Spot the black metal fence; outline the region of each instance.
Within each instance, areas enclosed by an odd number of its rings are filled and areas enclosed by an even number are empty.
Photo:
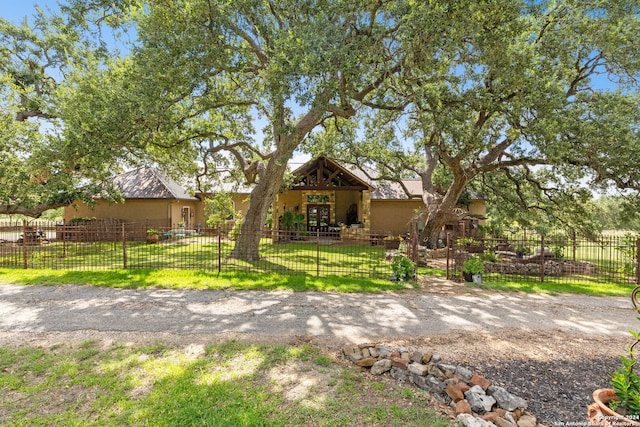
[[[385,259],[386,250],[383,235],[366,233],[345,235],[339,231],[326,232],[279,231],[266,229],[253,232],[259,236],[259,259],[248,261],[233,256],[232,252],[240,231],[234,228],[205,228],[193,229],[182,227],[173,228],[149,227],[148,223],[139,223],[111,221],[93,221],[76,225],[68,225],[40,222],[0,224],[0,267],[34,269],[100,270],[113,269],[198,269],[219,271],[239,271],[263,273],[308,274],[318,276],[351,276],[389,278],[392,272],[390,259]]]
[[[476,257],[482,260],[484,265],[483,280],[500,279],[534,280],[544,282],[603,282],[625,284],[640,283],[639,253],[640,241],[637,235],[629,233],[606,233],[590,236],[581,236],[575,233],[547,233],[543,234],[528,230],[519,230],[511,233],[510,237],[472,239],[466,238],[450,241],[447,248],[433,251],[429,254],[436,257],[430,263],[446,264],[448,277],[460,277],[464,263],[468,258]]]
[[[241,271],[261,273],[308,274],[318,276],[350,276],[391,278],[393,257],[399,252],[388,252],[394,247],[421,266],[445,269],[448,278],[461,279],[464,262],[471,257],[479,257],[484,265],[483,280],[529,280],[545,282],[602,282],[626,284],[640,283],[639,237],[631,234],[605,234],[594,236],[560,233],[539,233],[527,230],[512,231],[508,237],[448,239],[446,247],[432,250],[419,246],[417,239],[389,240],[385,233],[360,233],[355,230],[336,230],[329,232],[280,231],[267,229],[252,232],[260,236],[259,259],[248,261],[233,256],[232,251],[239,236],[237,228],[161,228],[147,222],[94,221],[72,225],[35,221],[14,223],[0,223],[0,267],[34,269],[104,270],[109,269],[198,269],[219,271]]]

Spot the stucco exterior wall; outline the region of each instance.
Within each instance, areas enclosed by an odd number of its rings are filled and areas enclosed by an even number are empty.
[[[424,203],[420,200],[397,200],[393,201],[383,200],[371,200],[371,212],[370,217],[372,233],[389,234],[403,234],[409,232],[409,224],[416,209],[424,209]]]
[[[347,223],[347,211],[351,205],[355,204],[358,208],[358,220],[362,221],[362,210],[360,209],[361,205],[361,193],[354,191],[336,191],[336,223]]]
[[[186,206],[188,215],[187,225],[191,227],[196,227],[196,217],[197,205],[201,202],[186,200],[154,199],[129,199],[122,203],[110,204],[103,201],[97,201],[96,205],[92,207],[88,206],[83,203],[77,203],[77,207],[71,206],[64,207],[64,219],[66,223],[73,218],[81,217],[88,218],[114,219],[130,221],[150,221],[154,226],[161,227],[172,227],[183,221],[182,212]]]
[[[468,206],[468,211],[473,215],[477,215],[483,218],[487,217],[486,216],[486,200],[472,200]],[[484,219],[480,219],[479,222],[480,225],[485,225],[486,221]]]

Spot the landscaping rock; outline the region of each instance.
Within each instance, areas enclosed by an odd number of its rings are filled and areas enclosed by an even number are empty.
[[[429,374],[426,378],[427,383],[428,383],[434,392],[443,393],[444,393],[446,388],[446,384],[442,381],[435,377]]]
[[[496,401],[499,407],[504,409],[507,411],[513,411],[519,408],[522,409],[526,409],[527,405],[525,400],[517,396],[510,393],[505,389],[501,387],[496,386],[492,386],[487,389],[487,394],[491,395]]]
[[[422,363],[424,355],[424,353],[420,351],[415,351],[411,353],[411,361],[417,363]]]
[[[530,414],[524,414],[518,419],[517,424],[518,427],[536,427],[537,423],[536,417]]]
[[[491,411],[493,407],[496,403],[496,400],[492,397],[487,395],[481,387],[476,385],[471,388],[470,390],[465,393],[465,398],[469,403],[473,412],[480,414],[483,414]]]
[[[456,415],[463,414],[471,414],[472,412],[471,407],[468,402],[464,398],[463,400],[457,401],[455,404],[455,411]]]
[[[457,385],[448,384],[445,390],[447,395],[455,402],[457,402],[464,399],[465,398],[464,394],[461,390]]]
[[[457,367],[456,365],[439,362],[436,366],[442,371],[449,377],[456,373]],[[449,373],[451,374],[447,374],[447,370]]]
[[[441,380],[445,380],[447,378],[445,374],[434,364],[429,364],[428,367],[428,373],[433,376]]]
[[[390,372],[390,376],[395,379],[402,382],[408,382],[409,380],[409,375],[410,375],[407,370],[399,368],[395,366],[392,366],[392,367],[389,372]]]
[[[412,383],[417,387],[421,389],[426,391],[433,392],[433,389],[430,383],[428,382],[427,377],[422,376],[414,374],[411,374],[409,378]]]
[[[467,383],[469,382],[473,374],[470,370],[464,367],[460,366],[458,366],[456,370],[456,374],[459,379],[464,382]]]
[[[476,374],[475,374],[470,378],[469,383],[473,386],[477,385],[480,386],[483,390],[487,390],[490,385],[491,385],[490,381],[480,375]]]
[[[517,427],[517,424],[514,423],[504,418],[499,418],[495,420],[494,424],[498,427]]]
[[[428,367],[419,363],[410,363],[408,366],[408,371],[414,374],[421,376],[426,376],[428,371]]]
[[[343,354],[348,357],[350,355],[355,353],[359,353],[359,347],[354,345],[344,345],[342,349]]]
[[[383,359],[379,360],[371,366],[371,373],[375,375],[381,375],[386,372],[387,372],[392,369],[392,364],[390,360],[388,359]]]
[[[481,418],[486,421],[493,423],[494,423],[499,416],[497,412],[492,411],[490,412],[486,412]]]
[[[458,426],[463,427],[495,427],[495,425],[491,423],[475,417],[469,414],[461,414],[456,417],[456,419]]]
[[[356,361],[356,365],[362,367],[372,367],[377,361],[377,359],[372,357],[365,357]]]
[[[365,345],[358,346],[346,345],[341,350],[357,366],[368,368],[373,375],[381,375],[389,371],[391,377],[400,382],[408,382],[431,393],[431,399],[455,412],[458,425],[476,427],[538,427],[536,417],[526,412],[527,402],[520,397],[508,392],[505,388],[492,385],[488,379],[462,366],[442,362],[442,356],[421,351],[410,351],[405,348],[392,349],[383,346]]]
[[[381,358],[390,358],[392,353],[393,353],[393,350],[386,347],[380,346],[376,347],[377,350],[379,355],[378,357]]]
[[[359,360],[362,359],[362,355],[358,352],[359,353],[352,353],[348,355],[349,359],[353,362],[355,363]]]
[[[401,369],[406,370],[408,369],[408,365],[407,361],[399,357],[391,357],[392,366],[397,367]]]

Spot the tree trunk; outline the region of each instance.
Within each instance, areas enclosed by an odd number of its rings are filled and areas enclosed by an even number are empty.
[[[435,248],[440,246],[438,240],[442,238],[441,233],[446,222],[456,205],[459,198],[469,181],[463,172],[454,175],[453,180],[444,197],[438,197],[433,194],[426,194],[422,197],[425,203],[426,218],[424,228],[421,236],[421,240],[426,242],[428,247]]]
[[[290,157],[291,153],[287,155],[274,155],[267,163],[264,174],[260,176],[259,180],[250,194],[249,207],[242,224],[240,232],[230,257],[245,260],[254,260],[259,259],[259,244],[269,208],[281,186],[287,167],[287,162]]]

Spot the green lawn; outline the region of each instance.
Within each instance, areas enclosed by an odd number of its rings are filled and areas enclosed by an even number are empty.
[[[216,238],[204,236],[166,241],[159,244],[148,244],[144,242],[101,242],[93,243],[71,242],[56,242],[28,247],[26,257],[21,246],[13,245],[0,245],[0,267],[24,267],[25,260],[28,268],[75,270],[152,269],[190,269],[230,271],[274,272],[290,274],[343,276],[347,277],[360,276],[386,278],[391,275],[391,262],[384,260],[385,249],[378,246],[341,244],[329,241],[318,244],[310,242],[273,243],[272,239],[262,239],[260,246],[260,259],[255,261],[245,261],[229,258],[234,242],[226,241],[218,242]]]
[[[471,285],[481,287],[487,289],[506,291],[518,291],[530,293],[563,294],[583,294],[595,296],[616,296],[629,297],[636,284],[615,283],[610,281],[593,279],[588,277],[572,277],[570,282],[565,278],[546,277],[544,282],[540,281],[539,277],[532,278],[520,277],[522,276],[512,278],[506,275],[488,274],[483,274],[483,283],[479,285]]]
[[[265,345],[249,345],[232,341],[216,345],[177,347],[158,343],[148,346],[87,342],[77,345],[63,343],[48,347],[0,348],[0,424],[8,426],[120,426],[125,425],[168,426],[285,426],[293,425],[332,426],[350,425],[356,420],[363,425],[407,425],[441,427],[450,426],[449,422],[429,409],[427,394],[419,389],[384,378],[375,381],[365,378],[356,368],[345,365],[312,345],[289,346]]]
[[[415,287],[416,283],[408,282],[399,283],[384,279],[375,279],[363,277],[353,277],[333,276],[319,277],[307,275],[295,275],[272,273],[266,274],[236,271],[220,273],[210,271],[188,270],[153,270],[149,269],[129,270],[109,270],[87,271],[35,269],[31,270],[0,268],[0,283],[8,283],[28,285],[56,285],[71,284],[123,288],[145,288],[156,287],[170,289],[188,288],[195,289],[278,290],[307,291],[362,292],[376,292],[397,290]]]

